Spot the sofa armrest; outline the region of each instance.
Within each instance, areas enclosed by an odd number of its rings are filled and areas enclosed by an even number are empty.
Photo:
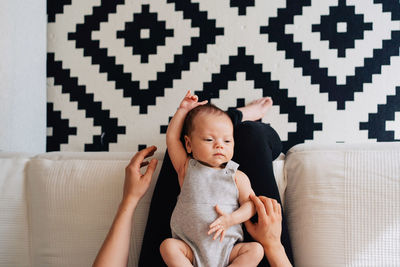
[[[23,153],[18,153],[0,152],[0,240],[0,266],[20,266],[25,267],[30,266],[30,247],[28,215],[26,196],[25,168],[32,155]]]
[[[287,154],[285,168],[287,174],[286,205],[286,213],[296,266],[400,266],[400,143],[376,143],[374,144],[347,144],[323,145],[304,144],[293,147]]]

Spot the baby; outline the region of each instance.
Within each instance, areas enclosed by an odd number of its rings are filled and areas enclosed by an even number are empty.
[[[172,237],[163,241],[160,247],[161,255],[168,266],[250,266],[257,266],[264,254],[262,246],[256,242],[248,242],[236,243],[243,240],[243,233],[240,223],[249,220],[255,213],[255,208],[249,197],[253,192],[248,177],[242,172],[237,170],[238,164],[232,161],[234,148],[233,127],[232,121],[225,112],[205,101],[198,103],[198,97],[188,91],[171,121],[167,131],[167,145],[169,156],[178,176],[181,192],[171,218]],[[185,125],[185,141],[186,151],[180,140],[181,131]],[[220,242],[214,240],[218,238]]]

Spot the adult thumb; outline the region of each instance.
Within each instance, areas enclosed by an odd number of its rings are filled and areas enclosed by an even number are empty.
[[[248,220],[244,222],[247,232],[252,236],[253,236],[253,234],[255,231],[255,227],[254,223],[253,223],[249,220]]]

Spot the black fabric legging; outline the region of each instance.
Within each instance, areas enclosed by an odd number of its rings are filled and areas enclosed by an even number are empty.
[[[227,112],[231,118],[234,125],[234,131],[235,147],[233,160],[240,164],[239,169],[245,173],[249,178],[253,189],[256,195],[261,195],[276,199],[280,204],[281,201],[277,185],[274,176],[272,162],[281,152],[282,147],[280,138],[274,129],[268,125],[260,122],[246,121],[241,123],[242,117],[241,111],[236,110],[231,110]],[[159,246],[164,239],[171,237],[170,224],[170,218],[180,192],[180,189],[177,176],[167,152],[166,152],[153,195],[150,207],[148,219],[144,235],[139,262],[139,267],[149,267],[166,266],[161,257],[159,250]],[[292,252],[285,218],[283,216],[281,241],[292,264]],[[254,241],[244,228],[244,241]],[[264,267],[269,265],[264,256],[263,261],[258,265]]]

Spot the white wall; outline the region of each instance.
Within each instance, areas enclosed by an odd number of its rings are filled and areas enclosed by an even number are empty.
[[[20,151],[37,153],[45,151],[46,147],[46,32],[47,22],[45,0],[2,0],[0,4],[0,120],[0,150],[7,151]]]

